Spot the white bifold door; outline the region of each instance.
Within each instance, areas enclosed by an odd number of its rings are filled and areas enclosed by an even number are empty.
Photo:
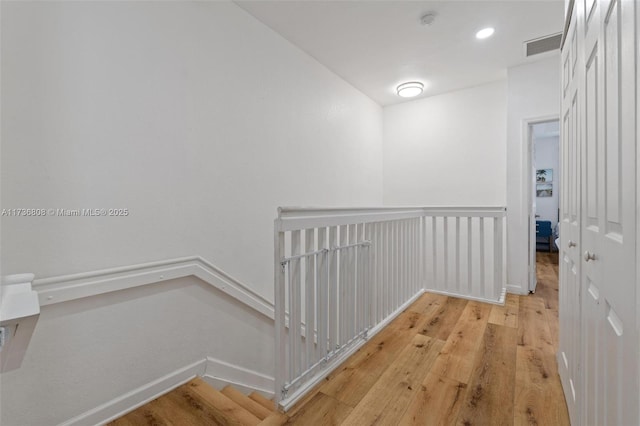
[[[561,220],[560,332],[559,369],[573,424],[596,425],[638,425],[639,383],[639,347],[637,320],[636,209],[637,162],[636,131],[637,120],[636,99],[637,69],[636,0],[581,0],[574,3],[571,21],[563,48],[562,157],[563,166]]]

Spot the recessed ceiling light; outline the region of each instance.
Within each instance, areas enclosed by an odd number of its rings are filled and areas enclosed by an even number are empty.
[[[481,39],[485,39],[489,37],[494,34],[495,31],[494,28],[490,27],[482,29],[476,33],[476,38]]]
[[[397,88],[397,94],[402,97],[407,98],[414,97],[420,95],[423,91],[424,85],[419,82],[409,82],[401,84]]]

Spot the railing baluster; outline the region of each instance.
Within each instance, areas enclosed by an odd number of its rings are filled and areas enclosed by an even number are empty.
[[[383,260],[381,256],[381,246],[382,242],[381,235],[381,223],[378,222],[373,223],[372,238],[373,240],[371,264],[372,270],[372,282],[370,287],[372,291],[369,294],[369,298],[371,305],[370,312],[370,319],[368,323],[369,327],[377,323],[379,319],[382,285],[382,268]]]
[[[404,234],[405,244],[404,242],[405,250],[405,255],[404,253],[406,270],[405,277],[405,293],[402,299],[400,304],[401,304],[410,297],[411,293],[412,277],[411,254],[411,242],[412,242],[410,234],[411,225],[411,221],[409,219],[405,221],[405,230]]]
[[[437,241],[437,217],[433,215],[432,220],[432,236],[431,234],[432,242],[432,269],[433,267],[432,273],[433,279],[432,286],[435,288],[439,288],[437,270],[438,270]]]
[[[347,250],[348,258],[348,269],[347,273],[348,277],[348,283],[347,292],[348,296],[347,313],[347,341],[351,340],[355,335],[355,326],[357,311],[357,305],[355,297],[356,295],[356,280],[357,276],[356,265],[356,247],[352,247]],[[355,244],[357,240],[356,231],[356,224],[350,224],[349,229],[348,244]]]
[[[357,309],[356,334],[361,332],[364,328],[364,323],[365,319],[364,312],[365,307],[364,290],[366,284],[365,281],[365,247],[361,246],[356,247],[356,260],[357,264],[356,285],[355,289],[357,304]],[[361,223],[357,225],[357,232],[358,238],[362,241],[368,240],[365,237],[365,225]]]
[[[328,257],[327,253],[323,252],[318,257],[318,261],[316,266],[317,276],[317,282],[316,284],[318,296],[317,313],[317,328],[318,332],[317,345],[317,359],[319,360],[327,355],[327,341],[328,319],[328,287],[329,289]],[[328,248],[327,239],[327,227],[322,227],[318,229],[318,243],[317,245],[319,250]]]
[[[473,275],[472,277],[473,267],[472,248],[473,242],[472,235],[473,237],[472,230],[472,217],[468,217],[467,220],[467,261],[468,259],[467,268],[467,294],[473,294],[472,290],[473,286]]]
[[[376,324],[385,317],[385,306],[387,298],[386,291],[388,287],[387,280],[387,244],[385,231],[386,227],[386,222],[379,222],[377,225],[377,245],[376,249],[378,254],[379,263],[378,270],[378,289],[379,293],[376,297],[376,304],[377,308],[375,323]]]
[[[371,262],[375,257],[374,249],[372,251],[375,237],[375,228],[378,223],[368,223],[363,225],[364,227],[364,234],[365,240],[371,241],[371,245],[367,246],[363,252],[364,275],[362,283],[363,305],[363,327],[368,330],[372,322],[371,318],[371,314],[375,302],[372,300],[371,295],[375,293],[370,290],[375,287],[375,270],[373,266],[376,264]]]
[[[339,311],[338,306],[338,256],[337,251],[333,250],[329,254],[329,328],[328,332],[329,336],[329,351],[334,351],[339,343],[338,324],[338,315]],[[337,237],[338,227],[334,226],[329,228],[329,247],[332,248],[337,246]]]
[[[405,265],[406,256],[405,233],[406,221],[403,220],[398,223],[398,252],[399,264],[398,266],[399,274],[398,299],[397,299],[395,307],[398,307],[400,305],[400,301],[404,299],[406,290],[406,263]]]
[[[314,363],[315,345],[314,347],[315,333],[315,318],[316,294],[315,290],[316,284],[315,282],[316,274],[315,256],[310,256],[305,258],[305,314],[306,318],[305,323],[305,336],[306,352],[305,350],[306,360],[304,371]],[[305,253],[315,252],[315,229],[307,229],[305,232]]]
[[[282,398],[282,392],[285,382],[289,377],[287,375],[287,347],[285,317],[285,272],[284,267],[281,263],[284,256],[285,242],[285,233],[276,229],[274,233],[274,268],[275,290],[275,341],[276,345],[275,368],[275,398],[277,404]]]
[[[416,263],[416,283],[414,289],[416,293],[422,288],[422,250],[422,218],[419,216],[416,220],[415,230],[416,234],[416,250],[414,258]]]
[[[456,226],[455,235],[455,288],[458,293],[460,290],[460,218],[458,215],[455,219]]]
[[[479,251],[480,259],[480,275],[481,285],[480,285],[482,297],[486,297],[488,292],[486,287],[485,266],[485,241],[484,222],[484,218],[480,216],[480,253]]]
[[[339,251],[339,305],[340,306],[339,313],[339,337],[338,342],[341,347],[346,343],[347,325],[347,297],[348,285],[347,281],[348,277],[347,266],[347,255],[346,250],[343,249]],[[348,243],[348,225],[344,225],[339,227],[339,236],[340,246],[346,246]]]
[[[300,259],[295,259],[290,262],[290,281],[291,285],[290,292],[290,313],[289,332],[292,357],[291,361],[292,367],[294,373],[292,377],[297,377],[301,371],[301,290],[301,280]],[[301,231],[291,231],[291,251],[292,257],[301,253],[300,243]]]
[[[494,298],[498,298],[501,297],[502,289],[504,284],[503,281],[503,259],[504,261],[503,252],[503,217],[494,217],[494,283]]]
[[[420,240],[421,244],[420,257],[420,283],[419,281],[420,288],[424,288],[428,287],[427,282],[427,217],[423,215],[420,219]]]
[[[449,240],[448,227],[448,218],[443,216],[443,272],[444,270],[443,278],[444,288],[445,290],[449,288],[448,275],[449,271],[448,264],[449,255],[448,244]]]
[[[422,280],[422,218],[418,217],[416,220],[416,251],[415,255],[416,269],[416,279],[415,292],[417,293],[423,287]]]
[[[384,311],[383,317],[386,317],[391,311],[390,309],[392,300],[393,290],[393,270],[392,266],[393,246],[391,236],[391,222],[384,222],[384,248],[385,270],[385,285],[384,291],[385,295],[384,300]]]
[[[415,257],[416,249],[416,236],[417,236],[415,227],[416,221],[415,219],[410,219],[409,223],[410,227],[409,229],[410,251],[410,275],[411,279],[410,282],[410,295],[416,294],[416,261]]]
[[[394,254],[393,258],[394,280],[394,294],[393,298],[392,311],[396,309],[398,305],[399,298],[400,276],[400,244],[399,237],[400,225],[399,221],[395,221],[392,223],[393,233],[393,248]]]

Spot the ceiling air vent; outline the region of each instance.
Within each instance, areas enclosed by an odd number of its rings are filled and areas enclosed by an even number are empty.
[[[532,40],[530,40],[525,42],[525,53],[527,57],[558,49],[560,48],[562,39],[562,33],[559,33]]]

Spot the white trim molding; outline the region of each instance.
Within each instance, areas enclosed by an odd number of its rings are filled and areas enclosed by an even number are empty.
[[[495,300],[487,298],[479,297],[471,295],[467,295],[460,293],[434,289],[426,288],[424,291],[428,293],[437,294],[452,297],[473,301],[503,306],[505,303],[507,289],[503,286],[500,296],[498,300]]]
[[[521,295],[525,295],[529,294],[529,290],[527,289],[523,289],[522,286],[518,285],[511,284],[507,284],[506,291],[507,293]]]
[[[270,319],[274,319],[274,310],[273,303],[256,293],[248,287],[199,256],[186,257],[123,267],[113,268],[84,273],[33,280],[33,289],[38,292],[40,305],[44,306],[131,288],[190,276],[194,276],[245,304]]]

